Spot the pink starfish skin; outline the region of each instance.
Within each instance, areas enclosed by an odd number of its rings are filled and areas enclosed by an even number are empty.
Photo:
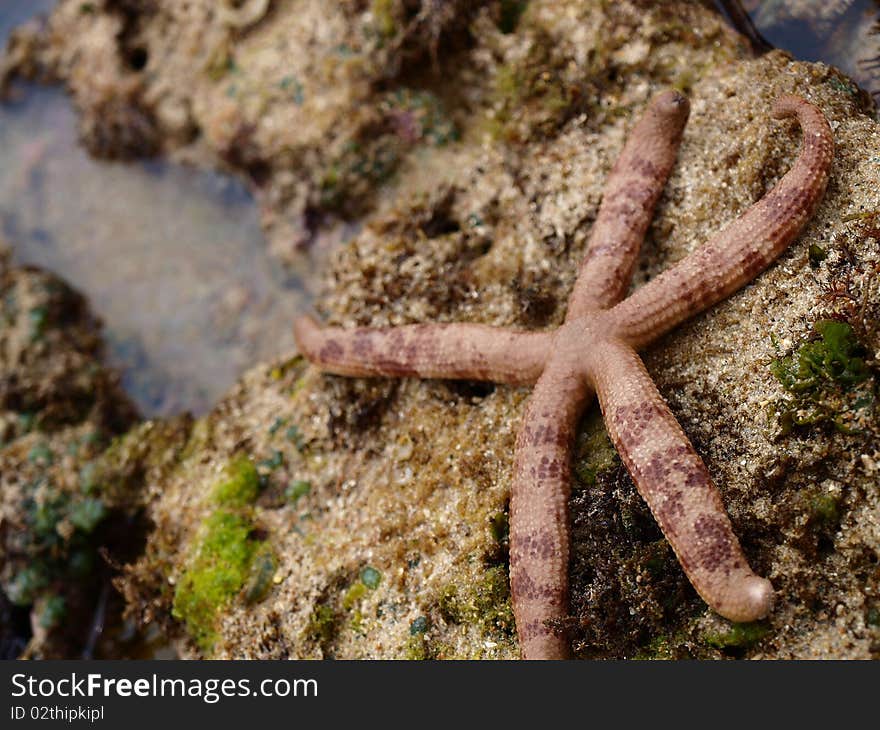
[[[773,586],[750,570],[711,477],[656,388],[637,353],[672,328],[730,295],[763,271],[799,233],[823,196],[833,155],[833,139],[825,116],[815,107],[797,96],[781,96],[772,107],[775,118],[797,117],[804,139],[797,162],[768,194],[701,247],[624,299],[633,265],[657,201],[672,168],[689,111],[687,99],[673,90],[655,96],[632,132],[610,176],[570,301],[565,323],[554,331],[524,332],[473,324],[420,324],[387,328],[322,328],[310,317],[297,318],[294,332],[302,354],[325,371],[348,376],[395,376],[484,380],[534,386],[517,440],[510,506],[510,574],[512,601],[523,658],[565,658],[570,654],[567,638],[551,627],[568,614],[568,505],[571,449],[577,423],[593,394],[597,394],[610,438],[697,592],[717,613],[735,622],[762,619],[772,608]]]

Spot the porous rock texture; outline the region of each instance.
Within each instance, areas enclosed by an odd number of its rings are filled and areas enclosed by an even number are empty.
[[[877,383],[880,247],[880,132],[865,94],[831,67],[795,62],[777,51],[757,60],[703,3],[544,1],[447,5],[452,18],[430,16],[439,3],[271,2],[256,23],[224,31],[229,62],[219,72],[184,57],[204,47],[223,21],[198,2],[105,2],[62,2],[48,24],[19,34],[8,55],[7,71],[65,80],[81,112],[85,140],[91,140],[99,97],[148,111],[151,144],[145,147],[249,172],[273,221],[283,213],[320,228],[324,215],[366,216],[361,233],[334,254],[317,310],[332,324],[350,326],[432,321],[470,321],[538,329],[559,324],[610,167],[639,112],[654,92],[673,84],[688,93],[693,108],[681,149],[639,260],[634,287],[682,257],[763,195],[789,167],[799,148],[797,125],[770,120],[770,104],[781,93],[799,93],[824,110],[834,131],[837,153],[825,199],[797,242],[755,282],[646,352],[647,367],[717,483],[750,562],[777,590],[777,605],[766,622],[738,627],[716,617],[697,597],[610,446],[595,410],[580,427],[573,466],[570,636],[579,657],[873,657],[880,648],[880,518]],[[487,384],[411,380],[365,380],[325,376],[294,356],[252,369],[206,418],[181,425],[147,424],[118,441],[106,475],[124,469],[152,524],[145,549],[117,581],[133,618],[161,628],[186,657],[511,658],[518,656],[507,589],[506,514],[513,446],[527,390]],[[248,540],[266,546],[251,578],[202,604],[198,634],[181,598],[207,542],[218,489],[244,457],[256,465],[261,489],[246,509]],[[813,324],[826,318],[849,326],[857,385],[830,378],[793,391],[778,364],[820,341]],[[326,52],[342,38],[364,65],[343,82],[329,76]],[[353,149],[350,125],[365,108],[384,110],[385,135],[372,128]],[[427,95],[442,102],[456,134],[426,141],[439,123]],[[394,169],[373,177],[364,151],[393,151]],[[302,118],[291,116],[298,101],[277,99],[287,74],[301,85]],[[133,40],[147,51],[145,70],[120,66]],[[386,22],[386,43],[356,45],[350,38]],[[355,152],[355,163],[327,162],[337,144]],[[270,238],[291,242],[293,235],[271,223]],[[278,202],[295,187],[307,203]],[[382,105],[390,98],[407,100],[407,111]],[[296,166],[279,151],[296,148]]]
[[[101,598],[103,586],[110,587],[110,569],[98,553],[101,548],[110,549],[116,559],[132,558],[135,515],[140,511],[139,493],[113,485],[100,485],[93,460],[106,449],[112,438],[133,426],[138,413],[119,387],[118,375],[101,364],[103,348],[98,321],[91,315],[83,297],[53,275],[31,268],[14,267],[0,240],[0,589],[5,617],[0,642],[4,659],[22,654],[55,658],[81,655],[88,643],[95,612],[106,609],[108,594]]]

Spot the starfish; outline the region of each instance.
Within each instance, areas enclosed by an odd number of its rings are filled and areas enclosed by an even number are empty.
[[[595,393],[598,398],[609,436],[696,591],[715,612],[733,621],[753,621],[768,615],[773,605],[771,582],[754,574],[747,562],[710,474],[656,388],[637,353],[678,324],[729,296],[769,266],[798,234],[824,195],[833,154],[833,137],[822,111],[798,96],[781,96],[771,108],[775,118],[796,117],[802,129],[802,145],[797,161],[770,192],[699,248],[625,298],[634,263],[659,197],[673,167],[689,111],[688,99],[671,89],[655,97],[633,129],[610,175],[569,302],[565,323],[553,331],[520,331],[471,323],[419,324],[382,328],[322,328],[309,316],[298,317],[293,328],[301,352],[324,371],[347,376],[387,376],[481,380],[533,386],[516,443],[510,503],[510,585],[521,655],[527,659],[568,657],[570,648],[564,633],[556,629],[568,613],[568,590],[570,458],[576,424]]]

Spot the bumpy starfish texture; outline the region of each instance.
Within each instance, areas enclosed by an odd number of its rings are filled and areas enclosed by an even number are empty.
[[[773,604],[772,586],[750,570],[711,477],[658,391],[636,352],[679,324],[730,295],[767,267],[799,233],[824,194],[833,155],[833,139],[826,119],[818,109],[797,96],[782,96],[772,106],[775,118],[797,117],[803,133],[802,149],[795,164],[765,197],[691,254],[623,300],[637,253],[673,164],[689,111],[687,99],[671,90],[655,97],[633,130],[609,178],[563,325],[554,331],[524,332],[473,324],[420,324],[386,328],[320,328],[312,318],[302,317],[295,322],[295,335],[302,353],[325,371],[350,376],[402,376],[426,378],[457,378],[534,385],[516,444],[510,508],[510,583],[518,636],[523,658],[564,658],[570,653],[566,637],[553,628],[568,613],[568,594],[570,455],[577,422],[593,395],[597,394],[610,438],[698,594],[719,614],[733,621],[752,621],[767,615]]]

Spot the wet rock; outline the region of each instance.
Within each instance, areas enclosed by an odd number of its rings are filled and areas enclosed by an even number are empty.
[[[587,414],[579,433],[570,510],[573,533],[570,634],[577,655],[585,657],[872,657],[878,646],[877,364],[878,310],[880,133],[867,100],[849,80],[827,66],[798,63],[778,52],[753,60],[746,44],[700,3],[531,2],[510,31],[487,12],[471,23],[472,43],[437,60],[459,87],[449,107],[459,129],[458,141],[411,150],[390,179],[372,178],[365,189],[386,185],[360,236],[335,254],[318,308],[328,321],[346,326],[456,320],[536,328],[559,324],[609,171],[636,116],[653,93],[672,84],[687,90],[693,107],[679,158],[645,242],[633,286],[639,285],[691,251],[769,190],[797,156],[797,125],[770,120],[770,104],[781,93],[800,93],[824,110],[833,128],[838,151],[826,197],[801,236],[766,273],[722,304],[673,332],[645,354],[646,364],[716,481],[751,563],[774,582],[778,603],[765,624],[733,627],[714,616],[695,595],[625,472],[609,450],[596,414]],[[134,432],[124,442],[164,456],[146,469],[136,451],[115,462],[134,472],[152,525],[145,549],[119,582],[132,617],[162,627],[188,657],[516,657],[507,591],[506,516],[514,441],[528,390],[411,380],[355,380],[323,375],[296,357],[253,369],[209,415],[176,431]],[[223,85],[247,80],[248,93],[222,107],[193,100],[191,109],[211,108],[212,120],[198,123],[213,150],[241,135],[240,109],[250,109],[247,159],[277,162],[265,140],[288,136],[309,181],[324,179],[327,163],[309,145],[335,152],[348,131],[327,141],[324,127],[279,123],[273,103],[258,104],[256,89],[273,96],[277,87],[248,71],[276,32],[297,39],[293,23],[279,9],[228,45],[236,67],[221,66]],[[858,399],[832,378],[818,390],[823,407],[859,410],[851,419],[786,419],[804,409],[784,376],[803,353],[826,347],[816,321],[845,323],[853,338],[843,357],[861,359],[865,370]],[[303,95],[337,111],[346,108],[351,88],[297,72]],[[258,477],[246,500],[230,505],[217,498],[241,466]],[[322,16],[329,36],[360,11],[371,16],[379,4],[341,3]],[[237,556],[219,591],[207,576],[219,554]],[[375,102],[389,89],[367,85],[360,91]],[[169,46],[168,64],[184,63]]]
[[[137,494],[102,479],[97,460],[114,437],[128,429],[137,418],[136,411],[119,386],[117,374],[103,365],[100,327],[81,296],[57,278],[38,269],[12,267],[5,252],[0,252],[0,547],[0,602],[10,634],[2,636],[3,654],[39,657],[70,657],[93,651],[95,615],[106,615],[111,567],[102,555],[121,562],[136,554],[142,531],[136,526],[141,503]]]

